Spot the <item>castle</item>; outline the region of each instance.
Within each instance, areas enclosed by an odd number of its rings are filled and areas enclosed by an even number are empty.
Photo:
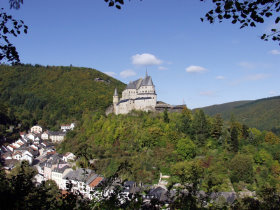
[[[151,111],[155,111],[155,109],[157,102],[157,95],[155,91],[155,87],[153,83],[152,79],[146,72],[146,74],[145,78],[141,78],[135,81],[129,83],[126,88],[122,93],[122,96],[120,100],[116,88],[113,97],[113,112],[118,115],[119,114],[126,114],[133,110]]]

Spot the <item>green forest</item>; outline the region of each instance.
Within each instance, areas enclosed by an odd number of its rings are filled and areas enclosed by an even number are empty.
[[[181,113],[151,113],[135,111],[127,115],[111,115],[107,117],[101,114],[85,115],[79,128],[72,132],[68,133],[67,138],[58,148],[59,152],[73,151],[78,157],[80,166],[94,168],[99,173],[108,177],[114,174],[121,164],[125,163],[129,167],[120,173],[122,178],[139,182],[150,184],[158,182],[160,172],[171,176],[168,184],[181,183],[192,183],[197,179],[199,189],[206,192],[253,191],[258,193],[267,188],[272,188],[279,192],[280,188],[280,138],[271,131],[261,131],[255,128],[250,128],[232,119],[228,125],[224,123],[220,115],[210,117],[204,114],[203,110],[198,110],[194,113],[185,108]],[[93,164],[90,160],[95,160]]]
[[[4,65],[0,65],[0,100],[1,108],[0,113],[5,112],[4,107],[9,110],[8,114],[16,119],[12,123],[22,123],[22,129],[28,129],[35,124],[39,124],[47,128],[58,128],[61,123],[68,123],[80,120],[84,113],[96,111],[104,112],[107,107],[111,104],[113,91],[116,87],[121,91],[125,86],[123,83],[103,73],[94,69],[68,66],[50,66],[30,65],[26,64],[12,66]],[[96,82],[96,78],[102,79]]]
[[[271,130],[276,133],[280,135],[280,96],[275,96],[277,97],[273,97],[256,100],[250,101],[239,101],[233,102],[217,105],[210,106],[202,108],[207,115],[213,116],[220,113],[224,120],[229,121],[233,113],[235,118],[239,121],[249,126],[257,128],[263,130]]]

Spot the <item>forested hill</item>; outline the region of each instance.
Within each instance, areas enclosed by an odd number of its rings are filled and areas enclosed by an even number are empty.
[[[61,123],[67,123],[75,120],[79,120],[85,112],[99,111],[104,112],[107,107],[112,103],[112,95],[116,86],[120,92],[125,86],[123,83],[101,72],[94,69],[76,67],[68,66],[69,67],[54,66],[26,65],[12,66],[0,65],[0,103],[5,104],[11,111],[22,123],[25,128],[36,123],[47,126],[57,126]]]
[[[276,96],[278,97],[273,97],[256,100],[250,101],[240,101],[210,106],[202,108],[206,114],[213,116],[220,112],[224,120],[230,120],[232,113],[236,119],[240,122],[246,124],[251,127],[255,127],[259,129],[272,130],[279,133],[280,129],[280,96]]]

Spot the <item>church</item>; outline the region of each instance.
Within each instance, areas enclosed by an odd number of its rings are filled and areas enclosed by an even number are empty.
[[[116,88],[113,97],[113,111],[116,115],[121,114],[126,114],[133,110],[151,111],[155,111],[155,108],[157,104],[157,96],[153,82],[151,76],[149,76],[146,72],[145,78],[141,78],[135,81],[129,83],[125,89],[122,93],[122,98],[121,96],[120,100]]]

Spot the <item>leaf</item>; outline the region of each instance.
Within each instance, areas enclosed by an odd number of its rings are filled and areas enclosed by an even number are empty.
[[[108,6],[110,7],[114,6],[114,2],[112,1],[110,1]]]
[[[250,25],[252,27],[256,27],[255,23],[253,22],[251,22]]]
[[[279,23],[280,19],[280,16],[278,16],[275,21],[276,24]]]

